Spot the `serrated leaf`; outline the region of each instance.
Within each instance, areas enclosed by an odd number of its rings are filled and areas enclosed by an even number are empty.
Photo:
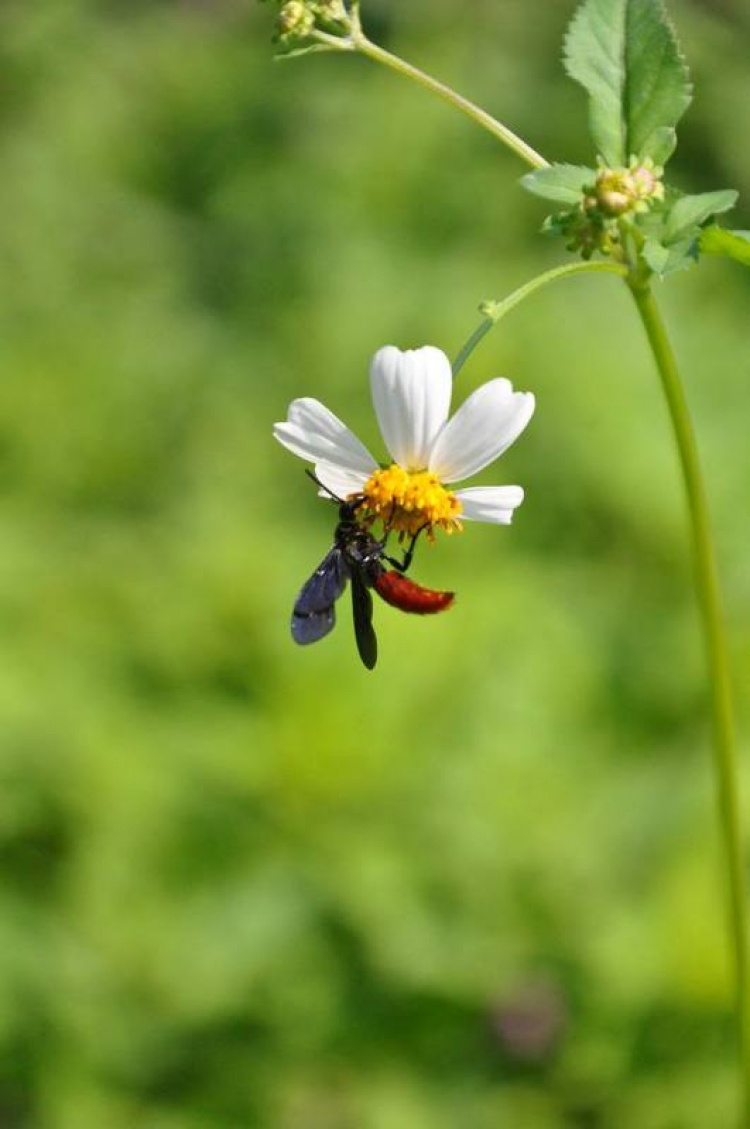
[[[650,140],[639,155],[644,158],[649,156],[656,165],[665,165],[674,152],[677,144],[676,130],[672,127],[664,126],[654,130]]]
[[[750,231],[732,231],[724,229],[715,224],[702,230],[700,242],[701,251],[708,254],[721,255],[728,257],[746,266],[750,266]]]
[[[580,202],[584,187],[594,182],[596,178],[596,171],[588,167],[563,164],[556,164],[528,174],[521,178],[521,184],[528,191],[543,198],[559,202],[573,204]]]
[[[655,208],[645,213],[640,213],[637,218],[637,226],[641,233],[647,238],[654,239],[660,243],[663,239],[665,220],[665,212]]]
[[[651,270],[661,278],[681,270],[690,269],[698,260],[698,252],[697,239],[693,235],[672,246],[667,247],[656,239],[650,238],[646,240],[643,249],[643,255]]]
[[[722,213],[732,208],[736,202],[739,194],[734,190],[720,190],[696,195],[686,195],[677,200],[670,212],[666,223],[663,240],[666,245],[672,245],[685,238],[691,229],[701,224],[714,215]]]
[[[662,163],[674,148],[673,139],[664,131],[673,130],[690,102],[691,90],[687,69],[662,0],[586,0],[573,18],[565,42],[565,63],[568,73],[587,90],[590,96],[590,127],[595,144],[609,166],[624,166],[631,155],[650,157]]]

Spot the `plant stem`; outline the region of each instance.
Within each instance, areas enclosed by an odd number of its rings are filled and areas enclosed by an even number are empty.
[[[358,51],[371,59],[392,69],[431,91],[458,109],[498,139],[529,165],[533,168],[540,169],[548,166],[548,162],[526,142],[481,108],[436,79],[404,60],[370,41],[356,25],[349,43]]]
[[[551,269],[536,277],[513,292],[503,300],[483,303],[480,308],[486,316],[461,349],[453,365],[453,374],[455,378],[477,346],[502,317],[522,301],[547,285],[565,277],[587,273],[611,273],[623,277],[627,277],[627,268],[613,262],[578,262]]]
[[[629,284],[654,356],[667,402],[677,444],[690,512],[694,566],[710,676],[714,756],[718,805],[729,887],[729,917],[736,991],[743,1090],[743,1129],[750,1127],[750,992],[747,941],[747,911],[737,763],[732,712],[731,682],[717,567],[697,445],[674,354],[659,311],[649,285]]]

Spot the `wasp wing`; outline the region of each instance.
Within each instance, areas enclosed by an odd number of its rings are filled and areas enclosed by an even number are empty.
[[[375,667],[377,660],[377,638],[372,624],[373,604],[372,597],[358,570],[352,570],[351,576],[352,584],[352,601],[355,635],[359,654],[365,666],[371,670]]]
[[[293,639],[301,646],[318,641],[330,632],[335,624],[335,602],[342,594],[350,575],[349,568],[341,550],[335,545],[299,592],[294,605],[291,626]]]
[[[304,645],[314,643],[329,633],[335,625],[335,608],[332,606],[322,611],[303,616],[294,613],[292,617],[291,626],[292,637],[297,644]]]
[[[299,592],[294,605],[294,615],[304,616],[323,611],[333,605],[343,592],[349,577],[349,567],[339,546],[334,546]]]

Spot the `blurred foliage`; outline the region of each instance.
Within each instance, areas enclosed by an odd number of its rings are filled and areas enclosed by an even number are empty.
[[[320,646],[296,652],[287,635],[291,600],[329,545],[334,517],[269,431],[295,395],[316,394],[376,445],[365,375],[370,354],[386,341],[456,350],[476,324],[479,300],[502,295],[554,261],[555,249],[535,236],[543,209],[518,189],[519,164],[458,115],[361,60],[327,56],[279,66],[271,60],[269,10],[245,0],[7,0],[0,9],[1,480],[0,1123],[4,1129],[490,1129],[689,1129],[727,1123],[734,1098],[724,938],[700,645],[687,563],[683,504],[661,396],[625,291],[609,278],[571,280],[512,314],[472,359],[457,395],[501,372],[539,396],[531,430],[484,480],[524,483],[528,498],[512,530],[476,526],[418,556],[416,577],[460,592],[455,610],[435,622],[414,622],[382,605],[376,609],[383,659],[373,676],[358,665],[347,620]],[[476,0],[468,14],[456,0],[368,0],[371,33],[496,111],[552,159],[588,160],[584,98],[562,74],[559,43],[573,5],[559,0],[532,15],[524,0]],[[739,689],[750,678],[750,529],[747,522],[750,274],[713,259],[663,291],[701,436],[722,559]],[[748,103],[748,12],[743,0],[677,0],[671,5],[697,84],[674,166],[686,191],[733,183],[744,192],[732,225],[750,228],[750,151],[737,140],[738,113]]]

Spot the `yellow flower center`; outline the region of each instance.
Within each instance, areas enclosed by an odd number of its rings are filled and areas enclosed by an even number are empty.
[[[381,519],[386,527],[396,532],[413,535],[426,526],[430,538],[436,526],[442,528],[448,533],[463,529],[459,517],[462,507],[458,498],[443,486],[435,474],[425,470],[410,473],[395,463],[389,467],[374,472],[365,485],[362,492],[365,498],[363,509],[365,519]]]

